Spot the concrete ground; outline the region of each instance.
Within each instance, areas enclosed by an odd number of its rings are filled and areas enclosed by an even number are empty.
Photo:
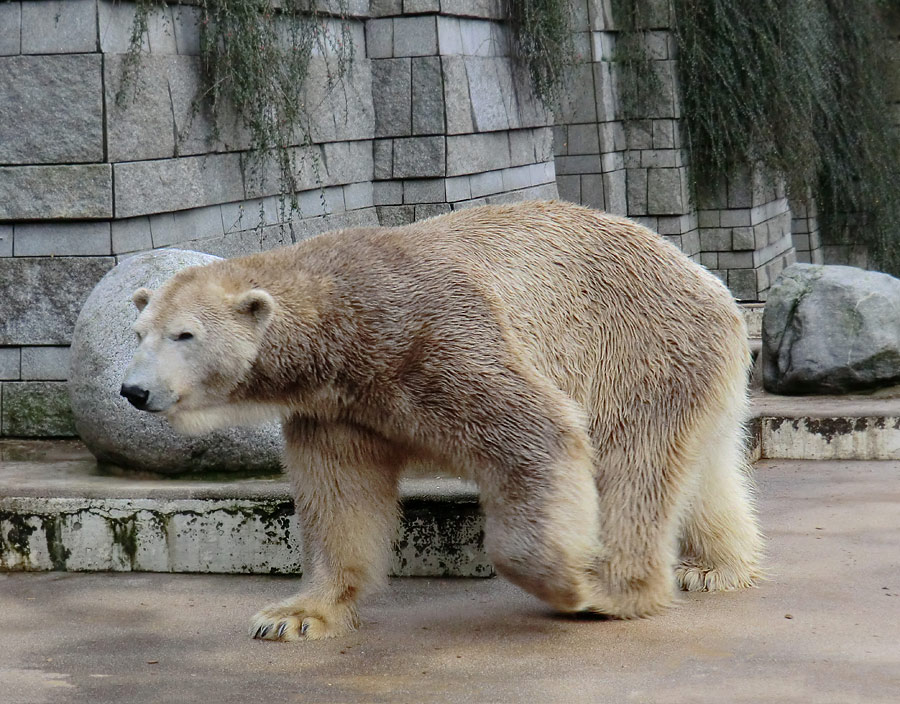
[[[501,580],[399,579],[364,608],[365,627],[351,636],[327,642],[283,644],[253,641],[245,634],[251,614],[265,603],[292,593],[294,579],[251,576],[44,573],[0,575],[0,700],[3,704],[183,702],[538,702],[701,702],[894,703],[900,701],[900,462],[763,461],[757,467],[762,522],[769,539],[771,579],[757,589],[738,593],[682,595],[679,607],[653,619],[628,622],[565,618],[553,615],[537,601]]]

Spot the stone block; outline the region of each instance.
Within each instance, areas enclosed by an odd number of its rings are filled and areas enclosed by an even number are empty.
[[[752,250],[755,249],[755,234],[753,228],[748,227],[732,228],[732,249],[736,251]]]
[[[380,225],[388,227],[405,225],[414,221],[415,217],[415,206],[411,205],[400,205],[398,206],[380,206],[376,208],[379,222]]]
[[[472,110],[466,66],[464,57],[458,56],[441,56],[441,62],[443,77],[444,101],[446,108],[446,128],[447,134],[468,134],[475,130],[472,114]]]
[[[548,128],[538,128],[510,131],[508,135],[510,162],[509,166],[516,166],[547,161],[551,159],[553,154],[552,147],[552,130]]]
[[[639,216],[648,214],[648,170],[642,169],[627,169],[627,194],[628,216]]]
[[[411,115],[412,109],[411,60],[406,58],[377,60],[372,62],[373,99],[375,120],[375,137],[405,136],[411,134],[412,122]]]
[[[648,190],[647,203],[649,212],[656,215],[667,214],[682,214],[687,206],[684,200],[685,188],[685,177],[684,170],[679,168],[672,168],[664,169],[652,168],[647,170],[647,186]]]
[[[737,252],[729,251],[721,251],[718,256],[719,266],[720,269],[748,269],[754,267],[753,257],[753,253],[748,251]]]
[[[372,207],[374,205],[373,192],[373,183],[370,181],[359,183],[343,185],[344,197],[344,203],[346,210],[356,210],[362,208]]]
[[[122,54],[128,52],[131,41],[131,37],[136,11],[136,5],[132,3],[125,4],[111,0],[99,0],[97,16],[99,31],[100,50],[105,54]],[[146,33],[141,37],[141,52],[150,52],[149,38]]]
[[[27,381],[3,382],[2,387],[2,416],[0,420],[0,435],[7,437],[71,437],[76,435],[73,418],[65,382]]]
[[[732,242],[732,234],[730,229],[724,228],[705,228],[700,230],[700,240],[701,250],[705,252],[713,251],[718,252],[724,252],[730,250]]]
[[[641,166],[645,168],[671,168],[681,166],[679,151],[674,149],[665,149],[661,150],[651,149],[641,151]]]
[[[575,203],[581,203],[581,177],[577,175],[559,175],[557,178],[557,185],[559,194],[561,199]]]
[[[402,0],[370,0],[370,14],[374,17],[394,16],[402,13]]]
[[[21,49],[23,54],[71,54],[95,52],[98,48],[98,28],[96,14],[96,0],[45,0],[41,2],[23,2],[21,18]]]
[[[213,205],[174,213],[175,229],[180,236],[177,242],[182,242],[199,239],[222,236],[224,232],[221,208],[217,205]],[[269,218],[266,224],[272,224],[278,221],[276,199],[271,199],[272,203],[266,203],[269,207]],[[155,246],[160,247],[160,243],[154,242]]]
[[[506,19],[507,15],[506,4],[501,0],[441,0],[441,12],[445,14],[466,17],[475,17],[499,20],[500,19]]]
[[[374,183],[373,192],[373,202],[375,206],[392,205],[398,205],[403,203],[404,190],[402,181],[380,181]]]
[[[502,170],[501,174],[502,178],[502,191],[508,191],[519,190],[533,185],[531,168],[528,164],[523,166],[513,167]]]
[[[640,150],[651,149],[653,145],[653,120],[633,120],[626,123],[625,131],[627,147],[632,150]]]
[[[453,136],[447,136],[447,175],[452,176],[477,173],[511,167],[510,158],[509,136],[506,131],[487,133]]]
[[[486,132],[509,129],[510,125],[506,107],[499,86],[499,78],[496,68],[496,59],[489,57],[470,57],[466,56],[465,61],[471,107],[475,130],[481,132]]]
[[[453,202],[471,199],[470,176],[458,176],[446,179],[445,190],[446,188],[446,198],[448,202]]]
[[[573,124],[568,127],[567,153],[571,155],[596,154],[600,152],[598,128],[596,124]]]
[[[610,62],[598,62],[593,65],[593,91],[596,101],[596,113],[598,122],[606,122],[619,119],[620,104],[618,98],[618,90],[617,79]]]
[[[459,19],[458,22],[463,55],[472,56],[488,57],[497,55],[498,51],[495,42],[495,37],[491,27],[493,23],[478,19]]]
[[[562,116],[564,121],[570,124],[577,123],[597,123],[596,99],[592,71],[592,63],[569,66],[566,72],[564,88],[562,99]]]
[[[366,56],[370,59],[376,59],[391,58],[393,55],[393,19],[373,19],[367,21],[365,25],[366,49]]]
[[[475,198],[498,193],[504,190],[502,171],[492,171],[490,172],[481,173],[471,175],[470,182],[472,197]]]
[[[403,203],[408,204],[433,203],[444,203],[446,198],[445,189],[445,180],[442,178],[428,179],[408,180],[403,182]]]
[[[414,14],[430,12],[440,12],[440,0],[403,0],[403,12],[406,14]]]
[[[19,347],[0,347],[0,380],[18,380],[21,378],[20,371],[20,358],[21,356]]]
[[[10,225],[0,225],[0,257],[8,257],[12,256],[13,250],[13,227]]]
[[[442,56],[464,54],[459,19],[454,17],[442,16],[437,17],[437,24],[439,51]]]
[[[241,200],[245,198],[239,154],[213,154],[209,155],[150,161],[114,164],[116,217],[123,218]]]
[[[112,250],[114,254],[142,251],[152,248],[152,242],[149,219],[145,216],[123,220],[112,220],[111,225]]]
[[[380,180],[391,179],[393,171],[393,141],[388,138],[383,140],[374,140],[373,146],[374,178]]]
[[[616,171],[626,168],[625,152],[609,152],[600,154],[600,169],[604,172]]]
[[[0,57],[0,164],[31,164],[99,162],[104,160],[103,141],[103,99],[100,55],[84,55],[62,56],[20,56]],[[28,5],[44,5],[29,1]]]
[[[627,202],[626,179],[626,169],[604,173],[603,178],[604,192],[606,200],[606,211],[613,214],[624,215],[628,214]]]
[[[407,57],[436,55],[438,51],[437,30],[436,18],[432,16],[416,16],[414,17],[398,17],[393,20],[393,56],[398,57]]]
[[[587,174],[580,177],[581,181],[581,204],[601,210],[605,208],[605,199],[603,187],[603,179],[602,175],[596,174]]]
[[[591,29],[596,30],[613,30],[617,29],[612,9],[612,0],[588,0],[588,6],[590,25]]]
[[[68,222],[66,223],[40,223],[15,225],[15,235],[14,256],[35,256],[90,255],[111,255],[110,222]]]
[[[718,253],[714,252],[701,252],[700,257],[700,261],[701,265],[711,270],[718,269]]]
[[[187,6],[171,7],[175,40],[177,53],[181,55],[199,55],[201,47],[200,42],[200,25],[202,17],[200,8]]]
[[[758,295],[757,286],[757,278],[755,269],[731,269],[727,271],[727,284],[733,296],[739,300],[746,300],[750,301],[757,300]],[[721,262],[721,253],[719,256]]]
[[[74,166],[64,166],[60,165],[0,167],[0,220],[32,220],[55,219],[105,218],[112,217],[112,177],[110,164],[85,164]]]
[[[110,55],[105,57],[104,70],[104,84],[106,93],[108,158],[112,162],[131,161],[172,157],[176,150],[176,128],[173,121],[173,105],[170,92],[168,70],[172,57],[166,56],[142,55],[139,60],[135,85],[126,88],[120,97],[119,93],[125,68],[125,55]]]
[[[412,59],[412,133],[416,135],[437,134],[445,134],[445,113],[441,66],[441,61],[439,57],[424,57]]]
[[[723,209],[720,213],[720,222],[723,227],[740,227],[749,226],[752,224],[750,211],[746,209]]]
[[[415,206],[414,215],[416,221],[418,221],[434,217],[448,213],[451,211],[451,207],[449,203],[430,203],[428,204],[420,204]]]
[[[327,174],[323,184],[328,186],[369,181],[373,178],[374,168],[372,143],[368,140],[362,141],[337,142],[324,145],[323,152],[323,164],[327,165]]]
[[[400,138],[394,140],[393,167],[393,177],[398,178],[436,177],[445,175],[448,147],[443,136],[433,137]]]
[[[74,324],[81,306],[93,287],[114,263],[112,257],[69,257],[21,258],[0,259],[0,345],[69,345]]]
[[[21,347],[21,380],[67,380],[69,371],[69,346],[48,346],[32,347]]]
[[[676,147],[676,124],[674,120],[663,119],[661,120],[654,120],[652,129],[653,135],[652,140],[654,149],[670,149]]]
[[[20,53],[21,47],[21,2],[3,2],[0,6],[0,56],[16,55]]]

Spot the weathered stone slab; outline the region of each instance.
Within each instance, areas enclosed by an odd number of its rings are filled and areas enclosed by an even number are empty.
[[[437,56],[412,59],[412,133],[417,135],[430,134],[445,134],[445,113],[443,87],[441,73],[441,60]]]
[[[844,393],[850,390],[874,388],[897,383],[900,379],[900,280],[885,274],[847,267],[798,264],[784,270],[769,292],[763,319],[763,378],[765,389],[775,393]]]
[[[126,218],[140,215],[199,207],[245,199],[239,154],[212,154],[151,161],[114,164],[116,217]]]
[[[101,62],[100,55],[85,54],[64,56],[20,56],[0,57],[0,163],[12,164],[103,162],[103,121]],[[25,3],[40,6],[44,3]]]
[[[3,2],[0,6],[0,56],[15,55],[20,53],[21,41],[21,2]]]
[[[76,319],[82,304],[98,281],[114,264],[112,257],[68,257],[36,258],[16,257],[0,259],[0,345],[62,345],[69,344]]]
[[[107,164],[69,166],[22,166],[0,167],[0,219],[13,220],[70,219],[85,218],[104,218],[112,216],[112,194],[111,167]]]
[[[98,51],[98,32],[96,0],[44,0],[40,2],[22,2],[22,13],[21,41],[23,54],[72,54]]]
[[[431,137],[399,138],[394,140],[393,151],[393,174],[395,178],[406,178],[435,177],[445,175],[445,157],[446,151],[445,138],[441,136]]]
[[[21,381],[21,382],[2,382],[2,411],[0,419],[0,434],[6,437],[71,437],[75,435],[75,428],[65,382]]]
[[[15,256],[107,255],[111,253],[110,223],[105,221],[20,224],[15,225],[15,243],[14,252]]]
[[[510,166],[510,151],[508,134],[504,131],[497,132],[452,136],[447,136],[447,175],[452,176],[475,173],[506,168]]]
[[[127,469],[173,474],[206,471],[272,472],[279,467],[281,433],[277,423],[255,428],[230,429],[195,437],[179,436],[164,419],[135,410],[118,392],[137,345],[131,327],[138,313],[131,301],[131,292],[142,286],[157,288],[180,269],[216,261],[217,257],[186,251],[167,249],[137,255],[126,260],[106,275],[94,289],[82,308],[73,334],[69,386],[75,422],[80,437],[100,461]]]
[[[21,347],[21,379],[26,380],[60,381],[67,379],[69,366],[69,346],[43,346],[33,347]]]
[[[105,57],[104,68],[104,85],[106,94],[108,158],[110,162],[131,161],[172,157],[175,153],[176,130],[173,120],[173,109],[168,77],[168,67],[174,57],[148,54],[141,55],[138,66],[132,78],[133,84],[123,88],[121,84],[125,65],[125,55],[112,54]]]
[[[411,134],[411,59],[406,58],[377,60],[372,62],[372,77],[374,88],[372,95],[375,119],[375,137],[405,136]]]

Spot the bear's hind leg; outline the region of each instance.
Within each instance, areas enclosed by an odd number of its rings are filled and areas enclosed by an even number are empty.
[[[760,562],[763,542],[757,522],[745,457],[740,421],[726,415],[719,426],[706,439],[706,445],[701,458],[695,493],[685,512],[681,538],[682,563],[676,570],[676,579],[681,589],[689,591],[726,591],[752,586],[761,576]]]
[[[318,639],[342,635],[358,627],[357,599],[387,578],[397,514],[397,476],[404,457],[385,441],[360,429],[335,424],[323,425],[301,418],[293,418],[284,423],[286,468],[295,486],[297,507],[304,547],[303,575],[300,594],[264,608],[253,617],[250,630],[251,637],[272,640]]]

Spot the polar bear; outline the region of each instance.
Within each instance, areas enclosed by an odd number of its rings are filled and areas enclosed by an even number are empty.
[[[743,454],[750,355],[744,321],[730,294],[718,279],[648,229],[630,220],[563,202],[531,202],[467,209],[400,227],[343,230],[322,235],[287,248],[185,269],[154,292],[140,288],[132,297],[140,313],[133,327],[140,341],[120,392],[140,410],[163,414],[178,431],[191,433],[278,417],[286,440],[284,464],[294,483],[305,554],[300,594],[262,609],[252,620],[251,636],[274,640],[316,639],[344,634],[358,626],[357,602],[386,578],[397,517],[397,477],[408,462],[436,463],[467,472],[478,484],[485,518],[485,547],[498,572],[561,612],[594,612],[624,619],[654,615],[672,602],[675,585],[688,590],[728,590],[751,586],[759,574],[761,543]]]

